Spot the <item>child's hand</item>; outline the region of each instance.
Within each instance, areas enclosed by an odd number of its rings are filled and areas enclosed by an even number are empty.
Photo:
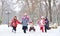
[[[12,24],[9,24],[10,27],[12,27]]]
[[[22,24],[22,22],[19,23]]]

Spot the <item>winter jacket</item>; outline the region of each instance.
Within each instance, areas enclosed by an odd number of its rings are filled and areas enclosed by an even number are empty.
[[[12,20],[11,25],[12,26],[17,27],[18,23],[19,25],[20,23],[18,20],[14,21],[16,20]]]
[[[45,24],[45,20],[39,20],[38,23],[40,27],[43,27]]]
[[[49,21],[46,17],[45,22],[46,25],[44,26],[49,30],[50,29],[49,25]]]
[[[49,22],[47,18],[45,20],[46,22],[45,23],[48,28],[49,26]]]
[[[29,22],[29,17],[22,17],[22,24],[23,26],[27,26]]]

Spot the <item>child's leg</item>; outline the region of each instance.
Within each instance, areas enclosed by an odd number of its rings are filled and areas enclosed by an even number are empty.
[[[13,27],[13,30],[16,31],[16,27]]]
[[[24,33],[26,33],[27,27],[28,26],[23,26]]]
[[[47,26],[45,26],[45,32],[47,32]]]
[[[35,31],[35,28],[33,26],[32,30]]]
[[[15,30],[16,32],[16,28],[15,26]]]
[[[42,27],[40,27],[40,30],[42,30]]]
[[[16,27],[13,26],[12,32],[16,33]]]
[[[35,30],[35,28],[34,27],[30,27],[29,31],[33,30],[34,32]]]
[[[29,30],[30,32],[31,30],[31,26]]]
[[[24,33],[26,33],[26,30],[24,28]]]
[[[35,28],[33,26],[33,31],[35,31]]]
[[[44,31],[44,27],[41,27],[42,31],[43,33]]]
[[[25,28],[24,27],[26,26],[23,26],[22,29],[25,34]]]
[[[29,30],[29,31],[33,30],[31,26]]]

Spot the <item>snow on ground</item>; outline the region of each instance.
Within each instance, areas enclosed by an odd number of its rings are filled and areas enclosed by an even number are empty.
[[[56,28],[58,29],[52,29],[47,31],[49,32],[45,33],[46,32],[42,33],[41,30],[39,30],[39,26],[35,26],[36,30],[36,32],[32,32],[34,31],[30,32],[28,30],[26,34],[23,33],[22,29],[22,25],[18,25],[17,30],[17,32],[15,33],[11,32],[12,28],[7,26],[8,25],[0,25],[0,36],[60,36],[60,27]],[[28,29],[29,29],[29,28],[28,27]]]

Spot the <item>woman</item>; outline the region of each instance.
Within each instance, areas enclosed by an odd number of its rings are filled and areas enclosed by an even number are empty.
[[[14,31],[16,34],[16,28],[19,23],[20,25],[20,22],[18,21],[16,16],[15,15],[11,23],[12,28],[13,26],[12,33]]]

